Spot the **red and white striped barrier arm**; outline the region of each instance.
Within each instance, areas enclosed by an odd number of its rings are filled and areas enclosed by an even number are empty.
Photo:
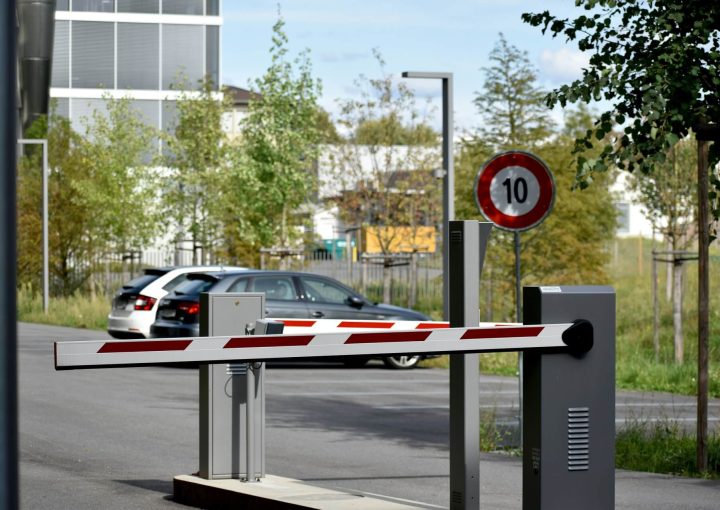
[[[192,362],[220,362],[339,356],[466,352],[488,352],[544,348],[567,348],[582,344],[584,335],[577,321],[572,324],[525,326],[398,330],[269,335],[133,340],[68,341],[55,343],[55,369],[86,368]],[[587,323],[590,328],[590,347],[592,344],[592,327]]]
[[[440,321],[397,321],[363,320],[317,319],[300,319],[280,318],[275,320],[284,323],[284,333],[302,333],[333,332],[351,330],[363,330],[374,331],[383,330],[387,331],[440,329],[449,328],[449,323]],[[520,323],[484,323],[479,323],[479,327],[497,327],[520,326]]]

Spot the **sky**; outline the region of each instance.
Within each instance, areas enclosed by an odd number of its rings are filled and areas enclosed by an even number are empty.
[[[482,68],[489,65],[488,57],[502,32],[509,43],[526,52],[531,64],[536,68],[539,86],[547,91],[580,76],[587,57],[578,51],[575,45],[560,38],[555,39],[522,22],[521,13],[548,10],[557,15],[575,17],[581,13],[570,0],[279,0],[224,0],[221,59],[223,84],[250,88],[250,80],[262,75],[269,65],[272,27],[277,19],[279,4],[284,20],[291,56],[309,48],[314,77],[321,79],[323,90],[319,103],[334,116],[338,112],[337,99],[357,98],[356,80],[360,73],[372,78],[381,76],[381,69],[371,53],[374,48],[378,48],[386,63],[385,72],[400,80],[402,71],[452,72],[454,81],[455,134],[469,132],[480,126],[481,120],[473,103],[477,91],[481,90],[484,79]],[[429,107],[430,123],[438,130],[440,126],[441,80],[406,80],[419,98],[429,98],[434,107]],[[558,111],[553,114],[559,120],[563,115]]]

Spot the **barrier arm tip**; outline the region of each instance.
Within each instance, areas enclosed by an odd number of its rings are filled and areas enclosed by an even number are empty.
[[[562,333],[562,340],[570,349],[573,353],[582,354],[587,352],[592,349],[594,341],[594,329],[592,324],[590,321],[583,319],[576,319],[569,328]]]

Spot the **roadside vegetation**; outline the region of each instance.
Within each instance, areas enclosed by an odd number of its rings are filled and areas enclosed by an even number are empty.
[[[664,422],[651,423],[639,421],[626,426],[616,433],[616,467],[620,469],[716,479],[720,478],[720,437],[716,434],[708,436],[708,470],[700,474],[696,468],[696,453],[695,436],[670,419]]]

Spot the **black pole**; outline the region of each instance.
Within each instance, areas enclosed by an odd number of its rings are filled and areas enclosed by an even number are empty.
[[[520,257],[521,253],[520,236],[520,232],[514,230],[514,242],[515,264],[515,285],[516,307],[516,322],[522,322],[521,288],[521,270]]]
[[[17,20],[15,0],[7,0],[0,9],[0,109],[3,113],[0,122],[0,271],[2,286],[0,293],[0,510],[19,508],[18,485],[18,436],[17,413],[17,372],[16,279],[16,158],[17,128],[19,117],[16,101],[17,95],[16,68],[17,64],[16,47]]]

